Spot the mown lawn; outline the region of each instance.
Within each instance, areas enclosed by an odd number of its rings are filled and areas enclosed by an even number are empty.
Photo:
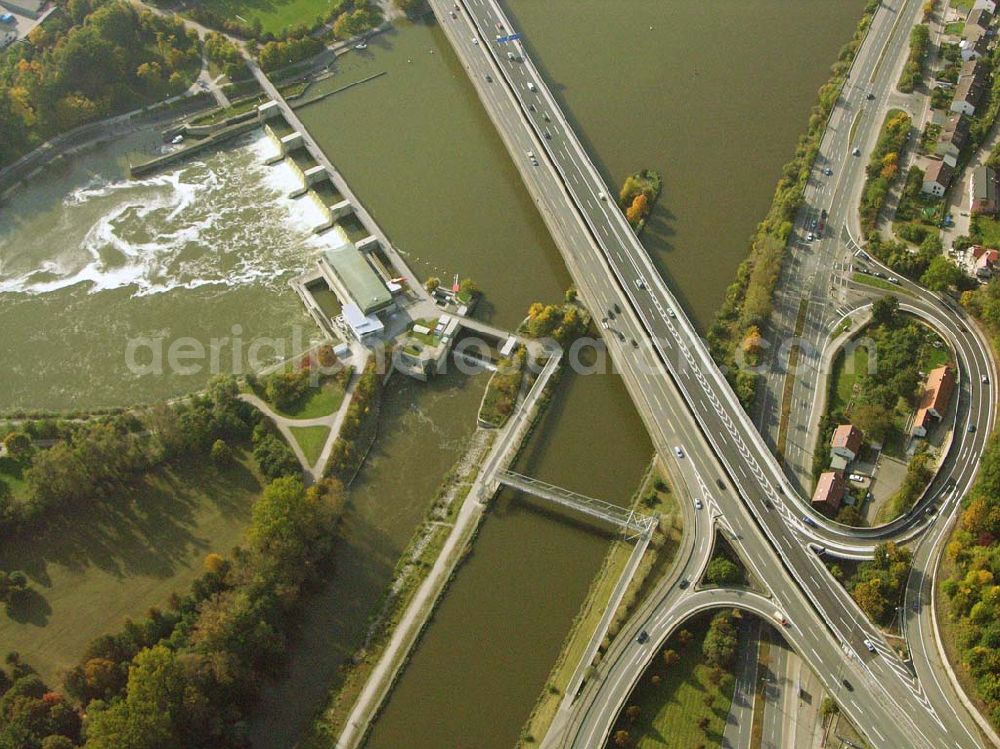
[[[290,427],[293,435],[303,451],[310,465],[314,465],[318,460],[330,431],[328,427],[324,426],[312,426],[308,427]]]
[[[337,380],[332,378],[323,380],[319,387],[310,388],[306,395],[293,406],[287,410],[275,409],[277,413],[293,419],[310,419],[330,415],[339,409],[345,395],[345,389]]]
[[[859,377],[867,372],[868,364],[868,352],[866,348],[860,346],[852,352],[851,361],[847,360],[845,352],[841,351],[837,356],[834,363],[832,375],[832,383],[830,403],[827,410],[845,409],[853,398],[855,385]]]
[[[1000,248],[1000,221],[983,216],[976,218],[977,225],[982,237],[982,244],[992,248]]]
[[[138,480],[118,497],[52,520],[47,531],[6,539],[0,550],[0,569],[25,571],[36,594],[24,609],[0,613],[0,640],[4,653],[15,649],[53,687],[59,686],[61,672],[75,664],[92,638],[119,630],[127,617],[141,617],[153,605],[164,606],[172,592],[186,593],[192,581],[202,573],[204,557],[211,552],[226,554],[239,543],[250,518],[250,510],[263,485],[247,451],[240,451],[233,466],[221,470],[206,460],[192,460],[163,467]]]
[[[333,10],[338,9],[344,4],[344,0],[205,0],[200,4],[205,8],[211,10],[223,17],[235,19],[239,15],[249,23],[253,23],[255,19],[260,19],[262,31],[280,34],[284,29],[302,25],[313,27],[316,23],[317,18],[325,19]]]
[[[614,730],[627,729],[632,742],[628,745],[641,749],[691,749],[702,745],[708,749],[720,746],[727,718],[731,705],[735,681],[731,673],[724,673],[719,686],[713,685],[709,676],[712,670],[705,662],[702,653],[702,642],[710,618],[691,619],[683,627],[694,636],[686,647],[679,644],[676,635],[666,643],[665,649],[672,648],[679,654],[679,660],[668,668],[664,667],[662,659],[658,657],[644,676],[626,704],[640,707],[640,716],[629,726],[627,718],[622,718]],[[697,725],[703,716],[708,718],[708,724],[704,732]],[[711,707],[706,705],[706,695],[711,695],[713,699]],[[660,676],[660,684],[653,684],[653,676]],[[614,741],[609,741],[608,746],[614,746]]]

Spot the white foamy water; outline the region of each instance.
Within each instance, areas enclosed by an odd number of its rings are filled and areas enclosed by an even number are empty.
[[[172,171],[144,179],[111,181],[98,177],[64,197],[60,203],[9,228],[0,227],[0,291],[45,294],[86,282],[91,293],[130,286],[140,296],[213,284],[231,286],[254,283],[273,284],[306,265],[316,250],[323,246],[310,231],[322,218],[311,200],[287,198],[298,182],[285,164],[269,167],[262,162],[271,149],[267,137],[260,135],[231,149],[209,153],[203,159],[182,164]]]

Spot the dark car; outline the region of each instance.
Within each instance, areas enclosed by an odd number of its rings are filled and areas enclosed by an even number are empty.
[[[621,313],[621,308],[619,304],[614,302],[613,307],[613,308],[616,313]]]
[[[974,424],[969,424],[967,430],[970,434],[976,432],[976,425]]]
[[[719,489],[725,491],[726,489],[726,485],[722,480],[717,478],[716,483]]]
[[[687,579],[682,579],[679,584],[679,588],[683,590],[688,588],[691,582]]]
[[[842,682],[843,686],[849,691],[853,691],[853,687],[851,683],[846,679],[843,679]]]
[[[803,516],[802,521],[807,525],[811,527],[816,527],[817,523],[809,516]]]
[[[642,630],[638,636],[636,640],[639,644],[645,644],[649,639],[649,634],[646,630]]]

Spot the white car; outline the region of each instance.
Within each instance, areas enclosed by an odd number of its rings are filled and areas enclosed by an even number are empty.
[[[876,649],[875,644],[869,639],[865,638],[863,642],[865,646],[870,652],[875,653]]]
[[[527,83],[527,87],[529,91],[535,92],[537,91],[537,87],[535,85],[532,81],[528,81]]]
[[[472,38],[472,42],[474,45],[478,45],[479,43],[478,38],[474,37]]]
[[[684,456],[684,452],[681,446],[675,446],[674,451],[675,456],[678,458],[683,458]]]
[[[703,504],[701,499],[695,497],[694,502],[694,506],[696,510],[700,510],[703,509]]]
[[[855,473],[851,473],[848,477],[850,481],[857,482],[862,482],[865,477],[859,474]]]
[[[813,241],[815,237],[812,231],[807,234],[807,241],[811,242]]]
[[[783,626],[788,626],[789,622],[783,613],[779,610],[774,610],[773,617]]]

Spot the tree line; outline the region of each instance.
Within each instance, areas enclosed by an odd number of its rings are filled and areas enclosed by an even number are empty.
[[[728,379],[744,407],[748,408],[756,395],[757,375],[737,365],[736,355],[749,329],[764,330],[772,310],[774,291],[780,273],[795,215],[803,201],[803,194],[829,117],[838,98],[855,55],[880,4],[879,0],[869,0],[852,39],[841,48],[837,62],[831,67],[831,77],[819,90],[818,101],[811,111],[807,132],[799,138],[794,157],[784,166],[767,215],[754,232],[748,257],[740,264],[734,282],[728,287],[725,298],[707,335],[710,350],[716,362],[723,366]]]
[[[262,680],[278,674],[301,597],[315,584],[334,547],[334,530],[345,495],[339,482],[327,480],[306,490],[298,477],[282,477],[270,483],[253,506],[251,522],[243,542],[228,558],[212,553],[205,559],[205,571],[185,597],[173,596],[166,611],[153,607],[141,621],[127,620],[119,633],[101,636],[90,643],[81,661],[65,675],[64,694],[50,690],[28,669],[0,677],[0,745],[28,749],[160,749],[165,746],[198,749],[241,749],[247,746],[249,720]]]
[[[8,164],[42,142],[78,126],[183,92],[192,82],[200,66],[200,49],[196,33],[186,31],[181,21],[140,10],[122,0],[69,0],[28,35],[29,44],[14,44],[0,55],[0,166]]]

